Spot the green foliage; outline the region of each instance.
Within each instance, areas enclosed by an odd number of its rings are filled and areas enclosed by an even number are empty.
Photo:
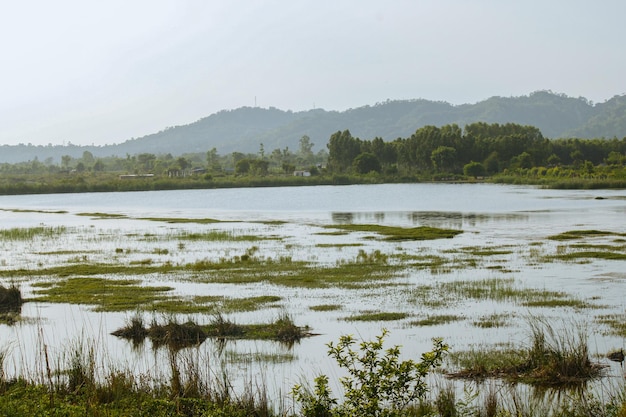
[[[481,163],[473,161],[469,162],[471,163],[466,164],[463,168],[464,175],[475,178],[477,177],[484,176],[485,174],[485,167]]]
[[[359,154],[353,161],[353,166],[356,172],[360,174],[366,174],[372,172],[381,172],[381,168],[380,161],[375,154],[367,152]]]
[[[449,347],[440,339],[433,339],[433,350],[423,354],[419,362],[411,360],[399,361],[401,347],[397,346],[384,350],[384,339],[388,332],[384,329],[381,335],[372,341],[361,341],[358,351],[354,349],[356,339],[349,335],[342,336],[336,345],[331,342],[327,345],[329,349],[328,353],[348,375],[339,379],[344,390],[344,402],[339,405],[337,399],[332,397],[325,374],[316,378],[313,392],[300,385],[296,385],[292,391],[294,398],[301,404],[303,416],[401,416],[408,407],[423,399],[428,391],[425,379],[429,372],[439,367]]]

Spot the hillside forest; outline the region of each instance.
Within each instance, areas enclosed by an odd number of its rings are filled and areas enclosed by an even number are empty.
[[[111,191],[139,189],[200,188],[243,186],[357,183],[368,182],[400,182],[444,180],[482,180],[578,187],[626,187],[626,139],[546,139],[537,127],[509,123],[505,124],[477,122],[461,128],[456,124],[420,127],[409,137],[386,141],[378,137],[368,141],[355,137],[348,130],[333,132],[324,148],[315,153],[313,143],[307,135],[300,137],[298,149],[292,151],[288,147],[266,150],[261,142],[256,153],[231,152],[223,155],[215,148],[202,152],[185,154],[175,157],[170,154],[155,154],[147,152],[131,155],[96,158],[87,150],[79,159],[64,154],[59,165],[51,159],[0,165],[0,192],[6,194],[44,192]]]

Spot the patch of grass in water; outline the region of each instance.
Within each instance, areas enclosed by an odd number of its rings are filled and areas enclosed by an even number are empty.
[[[270,353],[256,352],[242,353],[230,351],[224,353],[226,360],[230,363],[269,363],[273,364],[288,363],[294,361],[297,357],[292,353]]]
[[[126,219],[130,218],[127,215],[123,214],[112,213],[92,212],[85,212],[76,214],[79,216],[91,217],[93,219]]]
[[[442,314],[440,315],[430,315],[423,319],[412,321],[411,320],[410,325],[415,326],[436,326],[446,324],[453,322],[464,320],[464,317],[459,315]]]
[[[349,316],[343,319],[349,321],[393,321],[400,320],[404,319],[409,316],[408,313],[400,312],[369,312],[356,315]]]
[[[587,237],[613,236],[626,236],[622,234],[609,231],[593,230],[573,230],[550,236],[547,239],[560,241],[567,240],[581,239]]]
[[[322,266],[312,265],[308,262],[294,261],[289,258],[267,259],[254,256],[244,255],[217,262],[205,261],[199,261],[185,267],[197,273],[196,280],[208,282],[239,283],[269,282],[276,285],[309,288],[323,288],[332,286],[346,288],[357,288],[375,281],[381,281],[395,277],[397,272],[402,266],[388,263],[387,256],[379,251],[368,253],[361,250],[354,260],[343,260],[332,266]]]
[[[423,226],[411,228],[407,228],[372,224],[346,224],[340,225],[324,226],[327,228],[331,228],[354,232],[370,232],[385,236],[385,240],[395,241],[404,240],[430,240],[446,238],[452,238],[463,232],[459,230],[437,228],[433,227]]]
[[[510,314],[499,314],[495,313],[490,315],[480,316],[476,321],[475,319],[472,323],[473,326],[481,328],[496,328],[508,326],[510,321]]]
[[[286,343],[291,343],[296,342],[305,337],[313,336],[308,326],[302,327],[296,325],[291,317],[285,313],[279,315],[275,321],[269,323],[259,324],[238,324],[233,321],[227,319],[218,313],[209,324],[205,326],[207,333],[210,337],[223,338],[248,339],[263,340],[274,340]]]
[[[546,258],[549,259],[555,259],[563,261],[573,261],[588,262],[593,259],[610,260],[626,260],[626,253],[622,252],[604,251],[576,251],[568,253],[559,254]]]
[[[189,223],[200,224],[208,224],[221,223],[222,221],[210,218],[184,218],[162,217],[139,217],[138,220],[152,221],[157,222],[165,222],[171,224],[185,224]]]
[[[220,242],[228,241],[229,242],[253,242],[267,240],[277,240],[281,239],[274,236],[248,235],[239,235],[231,231],[212,230],[214,231],[202,232],[203,233],[195,232],[181,231],[175,235],[175,238],[186,241],[197,241]]]
[[[317,305],[311,306],[308,308],[312,311],[316,311],[320,312],[325,311],[334,311],[341,310],[343,306],[336,304],[320,304],[322,305]]]
[[[513,251],[509,249],[505,249],[497,247],[493,248],[475,247],[467,247],[460,249],[465,253],[471,254],[473,256],[477,256],[482,257],[504,255],[509,255],[513,253]]]
[[[610,314],[608,315],[602,315],[597,317],[596,320],[599,323],[603,325],[608,326],[610,334],[622,337],[626,337],[626,314]]]
[[[514,278],[492,278],[479,280],[464,280],[439,283],[433,286],[419,286],[411,291],[412,301],[426,306],[433,307],[441,306],[468,299],[479,300],[490,300],[502,302],[511,302],[526,306],[543,307],[565,307],[586,308],[595,306],[587,302],[573,298],[564,292],[541,290],[516,286]]]
[[[591,362],[587,344],[587,338],[584,329],[575,326],[573,330],[569,327],[557,330],[544,320],[536,319],[530,322],[531,331],[530,346],[521,349],[485,350],[453,353],[450,357],[461,367],[460,371],[447,375],[451,377],[471,379],[482,379],[492,377],[502,378],[515,382],[523,382],[534,385],[547,386],[579,386],[587,381],[601,376],[603,365]]]
[[[319,243],[314,246],[321,248],[333,248],[354,247],[359,247],[364,245],[361,243],[338,243],[334,244],[328,243]]]
[[[83,276],[104,275],[112,275],[116,274],[123,275],[146,275],[156,273],[167,273],[179,269],[168,263],[160,265],[147,265],[141,264],[131,265],[115,264],[87,263],[81,262],[76,263],[39,269],[23,269],[0,271],[0,276],[27,276],[31,277],[35,276],[50,277],[48,276],[69,277]]]
[[[35,226],[37,227],[22,228],[0,229],[0,240],[16,241],[27,240],[31,240],[37,237],[49,238],[62,235],[67,232],[66,226],[56,226],[52,227],[44,226]]]
[[[110,312],[135,310],[167,299],[166,293],[172,290],[172,287],[162,286],[157,287],[147,286],[142,286],[140,280],[119,280],[90,277],[72,278],[52,283],[33,283],[35,297],[31,300],[43,302],[94,305],[96,311],[105,311]]]

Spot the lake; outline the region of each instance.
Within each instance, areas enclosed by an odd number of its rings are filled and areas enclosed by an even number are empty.
[[[307,285],[286,282],[269,270],[236,282],[198,272],[98,275],[107,279],[139,279],[144,286],[169,286],[181,301],[197,296],[233,298],[275,296],[278,301],[251,311],[232,311],[226,315],[241,324],[269,321],[286,311],[298,325],[309,326],[315,335],[289,347],[272,341],[232,341],[221,347],[209,339],[192,351],[204,359],[209,374],[224,367],[235,381],[263,381],[269,392],[285,395],[294,384],[323,372],[336,379],[339,374],[325,347],[345,333],[369,340],[387,328],[389,345],[400,344],[404,357],[417,357],[431,347],[431,337],[443,337],[453,350],[497,344],[524,345],[529,336],[528,317],[542,317],[557,328],[585,326],[591,350],[610,367],[609,375],[620,376],[622,369],[602,358],[608,351],[624,347],[624,339],[615,332],[608,319],[622,320],[625,316],[626,270],[622,255],[626,254],[626,190],[545,190],[532,187],[483,184],[390,184],[382,185],[329,186],[9,196],[0,196],[0,230],[46,228],[54,233],[12,239],[8,234],[1,240],[0,271],[36,270],[77,264],[118,265],[190,265],[200,261],[219,263],[248,253],[264,262],[301,262],[308,267],[333,268],[379,252],[388,258],[387,263],[397,268],[381,279],[377,270],[350,285],[339,280]],[[163,364],[167,355],[148,344],[138,347],[109,334],[122,326],[136,311],[98,312],[95,304],[71,304],[34,301],[25,303],[17,324],[0,324],[0,339],[11,354],[5,364],[8,372],[36,374],[42,369],[42,347],[59,359],[82,340],[91,340],[100,352],[99,363],[104,368],[124,368],[152,375],[168,374]],[[348,224],[369,224],[404,227],[429,226],[463,231],[452,239],[387,241],[375,232],[347,232],[335,227]],[[27,277],[8,274],[3,283],[18,282],[26,298],[69,277],[65,276]],[[387,321],[356,321],[355,316],[378,312],[404,313],[404,318]],[[204,234],[221,232],[242,238],[205,240],[188,238],[193,234]],[[514,295],[503,297],[494,294],[494,286],[509,287]],[[422,319],[450,316],[450,321],[427,326]],[[142,308],[147,320],[165,317],[165,313]],[[183,317],[206,323],[207,314],[194,313]],[[566,231],[603,231],[562,237]],[[546,297],[562,301],[548,304]]]

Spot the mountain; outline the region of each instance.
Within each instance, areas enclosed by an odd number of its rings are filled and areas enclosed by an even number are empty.
[[[490,123],[514,123],[537,126],[547,138],[575,137],[580,138],[621,138],[626,136],[626,95],[616,96],[604,103],[594,104],[581,97],[575,98],[549,91],[537,91],[526,96],[514,97],[493,97],[474,104],[452,105],[445,102],[420,99],[387,101],[340,112],[317,109],[299,112],[285,111],[274,108],[243,107],[235,110],[224,110],[186,125],[171,127],[162,131],[114,145],[100,146],[34,146],[30,145],[0,146],[0,162],[16,162],[32,160],[36,157],[41,161],[51,157],[58,162],[62,154],[80,158],[85,150],[97,157],[145,153],[179,155],[185,153],[205,152],[215,147],[220,155],[233,152],[256,153],[262,144],[266,152],[287,147],[297,150],[300,137],[307,135],[315,145],[314,151],[324,149],[331,134],[348,128],[354,137],[369,140],[379,136],[387,141],[408,137],[419,128],[426,125],[442,125],[455,123],[461,126],[478,121]]]

